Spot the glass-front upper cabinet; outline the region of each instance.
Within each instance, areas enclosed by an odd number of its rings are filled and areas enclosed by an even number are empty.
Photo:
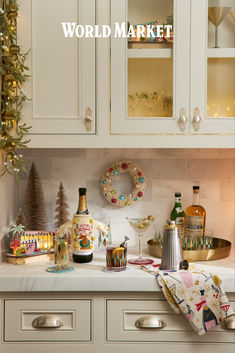
[[[112,27],[111,50],[111,133],[124,134],[145,134],[184,133],[189,131],[189,121],[187,117],[189,110],[190,34],[190,1],[186,0],[177,1],[171,0],[111,0],[111,21]]]
[[[191,59],[192,74],[191,87],[191,118],[190,131],[194,133],[204,133],[235,134],[235,0],[192,0],[191,11],[192,16]]]

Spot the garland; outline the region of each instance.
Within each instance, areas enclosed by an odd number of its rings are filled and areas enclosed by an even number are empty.
[[[28,53],[22,54],[20,48],[17,44],[17,24],[18,8],[17,0],[2,0],[3,8],[0,8],[0,72],[2,81],[1,88],[1,98],[0,129],[0,150],[2,150],[4,155],[4,166],[0,172],[0,176],[6,173],[12,174],[17,173],[21,170],[25,171],[23,157],[22,155],[18,153],[18,149],[25,147],[30,140],[25,140],[25,135],[28,131],[30,127],[26,127],[26,123],[21,123],[22,113],[22,105],[27,99],[26,95],[21,87],[28,76],[24,72],[30,69],[24,64]]]

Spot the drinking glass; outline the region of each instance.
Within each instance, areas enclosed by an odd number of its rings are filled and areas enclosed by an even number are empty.
[[[106,270],[109,271],[121,271],[126,269],[127,259],[127,245],[120,244],[116,243],[111,243],[111,242],[107,245],[106,250]]]
[[[142,252],[141,239],[145,234],[147,230],[154,220],[154,216],[149,216],[146,218],[131,218],[127,217],[127,220],[134,230],[136,235],[139,237],[138,248],[138,257],[130,260],[129,259],[128,263],[136,265],[143,265],[152,264],[154,261],[151,259],[146,258],[142,257]]]

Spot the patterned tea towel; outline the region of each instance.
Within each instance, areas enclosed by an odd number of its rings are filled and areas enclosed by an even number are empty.
[[[145,265],[143,269],[155,275],[156,278],[167,300],[170,305],[176,313],[182,312],[198,335],[201,336],[218,325],[225,319],[233,314],[233,311],[228,300],[223,288],[221,279],[217,275],[201,271],[191,270],[186,270],[172,271],[168,272],[157,269],[150,265]]]

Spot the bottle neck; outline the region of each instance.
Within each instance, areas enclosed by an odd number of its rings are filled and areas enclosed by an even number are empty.
[[[86,212],[87,213],[88,211],[87,206],[87,202],[86,195],[79,195],[79,201],[77,213],[80,214],[82,214]]]
[[[200,203],[199,192],[197,193],[193,193],[193,205],[200,205]]]
[[[181,208],[182,207],[181,202],[181,197],[175,197],[175,208],[178,207],[176,208]]]

